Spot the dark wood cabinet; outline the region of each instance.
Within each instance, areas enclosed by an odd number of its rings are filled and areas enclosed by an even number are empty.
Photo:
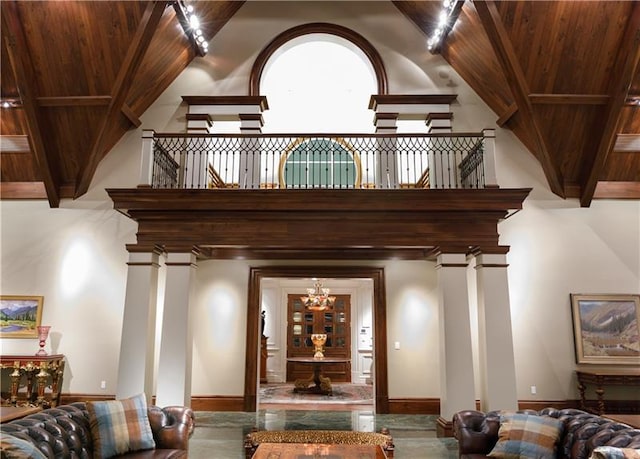
[[[298,357],[313,357],[315,349],[311,339],[312,334],[323,333],[327,335],[324,351],[325,357],[351,358],[351,340],[350,295],[334,295],[336,299],[333,308],[322,311],[314,311],[306,309],[300,297],[305,294],[288,294],[287,319],[287,358]],[[342,363],[328,364],[323,366],[323,375],[330,378],[332,382],[351,382],[351,368],[350,361]],[[293,362],[287,362],[287,381],[291,382],[309,377],[309,366]]]

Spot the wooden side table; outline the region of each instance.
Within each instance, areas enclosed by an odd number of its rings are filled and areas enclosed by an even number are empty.
[[[595,392],[597,396],[597,408],[596,413],[602,416],[605,412],[605,404],[604,402],[605,386],[618,385],[627,386],[636,385],[640,385],[640,370],[634,369],[622,370],[576,370],[578,382],[578,388],[581,399],[580,403],[581,409],[588,410],[586,403],[586,395],[585,395],[587,384],[592,384],[596,386]]]
[[[41,356],[17,355],[0,355],[0,370],[12,370],[10,376],[11,384],[9,404],[16,407],[19,402],[20,389],[22,380],[26,378],[26,405],[34,404],[44,408],[57,406],[60,402],[60,392],[63,380],[65,362],[62,354]],[[51,394],[48,398],[45,393],[45,388],[51,386]]]

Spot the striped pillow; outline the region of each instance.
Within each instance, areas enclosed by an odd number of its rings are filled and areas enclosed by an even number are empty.
[[[102,402],[88,402],[87,405],[93,442],[94,457],[104,459],[128,452],[156,448],[148,417],[146,400],[143,393],[127,399]]]
[[[562,421],[549,417],[516,413],[501,415],[498,441],[488,457],[507,459],[556,459],[556,447],[563,429]]]

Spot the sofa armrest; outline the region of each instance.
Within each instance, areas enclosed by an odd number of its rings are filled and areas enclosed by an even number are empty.
[[[454,437],[458,440],[460,456],[467,454],[481,454],[486,455],[492,450],[498,439],[498,435],[500,420],[498,416],[488,415],[482,412],[473,410],[468,410],[456,413],[453,418],[453,431]]]
[[[148,406],[148,415],[150,423],[157,449],[173,449],[188,450],[188,441],[193,433],[195,425],[195,418],[194,413],[191,408],[180,406],[173,406],[162,408],[155,406]]]

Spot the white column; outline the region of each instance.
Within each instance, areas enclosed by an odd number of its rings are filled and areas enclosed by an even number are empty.
[[[140,176],[140,185],[153,186],[153,163],[154,138],[155,130],[143,130],[142,141],[141,163]]]
[[[478,304],[478,314],[481,390],[481,409],[485,411],[496,410],[517,410],[517,400],[515,366],[507,273],[506,254],[487,254],[477,253],[476,258],[476,265]]]
[[[191,390],[192,356],[192,344],[191,303],[195,286],[196,256],[194,252],[171,252],[167,254],[165,296],[156,393],[156,404],[160,406],[179,405],[190,406]]]
[[[242,189],[256,189],[260,188],[260,174],[261,156],[260,137],[244,137],[241,139],[240,160],[240,180],[239,187]],[[261,134],[261,128],[263,125],[263,119],[262,114],[238,114],[241,122],[240,130],[242,134],[258,135]]]
[[[484,155],[483,159],[484,171],[484,177],[485,187],[490,188],[497,188],[498,186],[496,170],[495,145],[495,129],[483,129],[484,139]]]
[[[475,408],[475,396],[469,304],[467,280],[467,263],[465,254],[459,253],[442,253],[438,255],[436,267],[437,271],[439,302],[440,348],[440,365],[441,395],[440,418],[450,423],[453,416],[457,411]]]
[[[375,165],[375,188],[391,189],[398,187],[397,154],[397,139],[395,135],[397,131],[397,124],[398,113],[381,113],[377,112],[374,119],[377,134],[389,135],[389,137],[377,138]]]
[[[128,246],[129,256],[123,323],[116,391],[116,398],[120,399],[125,398],[144,392],[149,403],[153,394],[154,355],[159,257],[161,250],[157,247],[143,249],[137,246]]]

